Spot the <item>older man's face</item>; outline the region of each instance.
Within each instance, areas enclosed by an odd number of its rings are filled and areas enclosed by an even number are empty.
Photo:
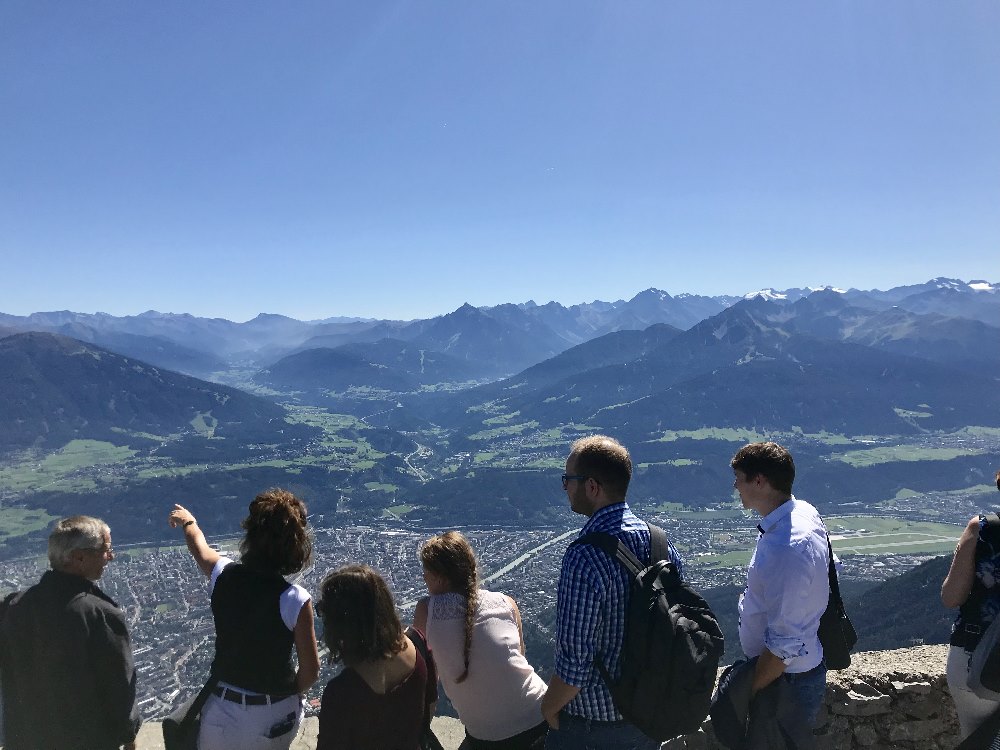
[[[82,574],[89,580],[96,581],[100,579],[107,565],[114,557],[110,533],[105,531],[103,537],[103,543],[99,548],[93,549],[81,550],[82,554]]]

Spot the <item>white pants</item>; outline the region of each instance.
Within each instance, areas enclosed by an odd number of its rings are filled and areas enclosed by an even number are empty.
[[[998,709],[997,701],[982,699],[967,687],[971,654],[959,646],[951,646],[948,653],[946,669],[946,677],[950,692],[954,701],[959,721],[961,739],[965,739],[991,715]]]
[[[303,715],[302,702],[297,694],[272,704],[246,706],[211,695],[202,709],[198,746],[199,750],[287,750],[298,733]]]

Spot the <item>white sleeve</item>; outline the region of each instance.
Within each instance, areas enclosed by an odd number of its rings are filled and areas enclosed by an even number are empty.
[[[282,594],[279,601],[281,618],[288,629],[293,631],[302,608],[310,601],[311,597],[309,593],[302,587],[298,585],[291,585]]]
[[[210,597],[213,592],[216,582],[223,569],[234,562],[232,559],[222,556],[216,563],[211,573],[209,583],[209,591]]]

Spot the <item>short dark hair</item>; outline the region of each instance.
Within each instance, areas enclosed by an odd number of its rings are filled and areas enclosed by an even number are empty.
[[[579,439],[571,445],[570,458],[575,459],[575,473],[594,479],[603,486],[609,497],[618,500],[625,500],[632,473],[632,461],[626,448],[615,439],[605,435],[594,435]]]
[[[779,444],[772,442],[760,442],[746,444],[735,454],[731,461],[732,469],[741,471],[749,481],[760,475],[764,477],[774,490],[791,495],[795,474],[795,465],[790,452]]]
[[[402,651],[405,644],[402,626],[397,613],[391,592],[378,572],[366,565],[348,565],[329,573],[322,581],[317,609],[323,620],[323,639],[329,649],[331,661],[352,665],[368,660],[388,658]]]
[[[258,495],[249,505],[249,514],[241,524],[246,533],[240,545],[241,562],[251,567],[276,572],[282,575],[298,572],[308,564],[312,556],[312,536],[308,527],[307,509],[304,503],[289,491],[273,487]]]

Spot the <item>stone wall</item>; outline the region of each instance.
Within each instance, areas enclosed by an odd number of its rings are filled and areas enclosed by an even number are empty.
[[[817,750],[941,750],[954,748],[958,741],[957,720],[945,679],[946,646],[921,646],[902,650],[854,654],[849,670],[829,673],[827,693],[818,728]],[[696,734],[674,740],[664,745],[663,750],[716,750],[723,747],[714,739],[708,720],[703,730]],[[438,716],[435,720],[435,729],[447,750],[457,748],[464,734],[460,722]],[[145,725],[137,743],[139,750],[156,750],[162,747],[159,725]],[[315,746],[316,720],[308,720],[292,750],[312,750]]]
[[[464,737],[464,729],[461,723],[456,719],[445,717],[434,717],[432,727],[446,750],[457,750]],[[157,722],[143,724],[136,742],[136,750],[164,750],[161,725]],[[291,750],[315,750],[317,742],[318,720],[315,716],[305,719],[298,735],[292,744]]]
[[[957,718],[944,676],[948,646],[936,645],[889,651],[853,654],[851,668],[838,672],[829,672],[827,693],[817,729],[817,750],[941,750],[954,748],[958,742]],[[666,743],[663,750],[715,750],[723,747],[713,738],[709,720],[700,733]]]

